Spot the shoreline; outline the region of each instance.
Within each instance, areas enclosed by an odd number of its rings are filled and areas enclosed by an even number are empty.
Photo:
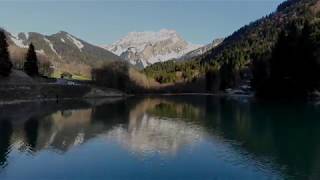
[[[120,96],[113,95],[113,96],[89,97],[79,97],[61,98],[57,99],[55,98],[48,98],[30,99],[23,99],[5,100],[0,100],[0,106],[5,105],[19,104],[26,103],[51,102],[55,101],[58,103],[61,101],[78,100],[95,100],[106,99],[123,98],[131,97],[126,95],[123,96],[119,95]]]
[[[147,94],[128,94],[104,96],[86,97],[72,97],[52,98],[47,98],[27,99],[20,99],[4,100],[0,100],[0,106],[5,105],[17,104],[24,103],[46,102],[50,102],[54,101],[59,102],[59,101],[78,100],[93,100],[119,98],[123,98],[123,99],[131,97],[142,97],[171,96],[204,96],[225,97],[240,97],[251,98],[255,96],[245,95],[231,95],[223,93],[173,93],[163,93],[165,94],[160,93],[158,94],[154,93],[150,94],[146,93]]]
[[[140,96],[212,96],[227,97],[225,96],[232,97],[254,97],[254,95],[248,95],[242,94],[244,95],[239,94],[235,94],[221,93],[147,93]],[[138,96],[137,94],[136,96]]]

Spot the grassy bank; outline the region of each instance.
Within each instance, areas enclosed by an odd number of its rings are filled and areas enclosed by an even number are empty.
[[[91,98],[110,97],[114,97],[125,96],[125,94],[118,90],[98,87],[85,81],[83,83],[80,81],[71,81],[65,80],[62,82],[57,79],[49,79],[42,77],[32,78],[23,73],[24,72],[14,70],[9,77],[3,78],[5,77],[0,77],[0,101],[4,102],[13,101],[19,101],[42,100],[53,100],[79,98]]]

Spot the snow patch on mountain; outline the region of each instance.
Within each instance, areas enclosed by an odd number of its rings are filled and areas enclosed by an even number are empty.
[[[40,54],[45,54],[45,51],[42,49],[38,50],[35,51]]]
[[[127,35],[114,43],[103,47],[104,48],[120,56],[128,61],[135,66],[138,63],[143,65],[143,67],[159,62],[163,62],[172,59],[178,58],[187,53],[201,47],[201,45],[195,45],[188,42],[181,38],[179,34],[174,30],[163,29],[157,32],[146,31],[144,32],[131,32]]]
[[[134,47],[138,52],[144,50],[145,46],[148,44],[154,44],[154,43],[172,38],[175,42],[177,41],[177,37],[176,31],[163,29],[158,32],[144,31],[146,32],[131,32],[126,36],[117,41],[112,45],[106,48],[112,48],[112,47],[116,48],[115,52],[119,55],[121,54],[129,48]]]
[[[185,54],[193,50],[198,48],[198,46],[191,46],[193,45],[189,46],[185,49],[178,52],[179,53],[175,52],[171,52],[167,54],[158,54],[154,56],[153,56],[149,59],[149,63],[153,64],[159,62],[163,62],[167,60],[179,58]]]
[[[50,40],[46,38],[43,39],[48,43],[48,44],[52,51],[61,59],[61,56],[58,54]]]
[[[26,46],[23,42],[23,40],[18,37],[18,34],[11,33],[11,37],[10,38],[14,43],[15,45],[21,48],[28,48],[28,46]]]
[[[29,32],[24,32],[24,34],[27,40],[28,38],[29,40]]]
[[[69,34],[67,34],[68,38],[73,42],[75,46],[77,46],[80,52],[82,52],[82,49],[84,46],[82,43],[71,35]]]

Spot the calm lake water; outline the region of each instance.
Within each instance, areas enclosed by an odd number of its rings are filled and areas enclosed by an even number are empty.
[[[320,105],[309,103],[260,102],[255,100],[243,99],[234,99],[200,96],[183,96],[177,97],[130,98],[125,100],[117,99],[110,99],[95,101],[73,101],[37,103],[29,103],[18,105],[6,105],[0,107],[0,180],[12,179],[37,180],[55,179],[59,180],[66,179],[148,179],[152,180],[161,179],[194,179],[198,180],[215,179],[247,179],[251,180],[276,179],[320,179]]]

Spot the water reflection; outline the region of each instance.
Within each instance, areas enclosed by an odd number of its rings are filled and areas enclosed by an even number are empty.
[[[225,171],[231,171],[229,178],[238,177],[240,173],[245,177],[264,179],[272,178],[277,179],[320,179],[320,134],[319,107],[305,103],[262,102],[200,96],[201,97],[185,97],[139,98],[133,98],[126,100],[108,100],[100,102],[66,101],[58,104],[54,102],[1,106],[0,123],[0,168],[0,173],[6,169],[10,170],[11,157],[18,157],[19,152],[28,154],[35,157],[42,152],[51,152],[63,155],[76,147],[80,148],[85,144],[98,139],[106,144],[117,144],[129,153],[151,156],[158,154],[164,157],[169,156],[173,159],[181,157],[183,153],[191,157],[184,163],[197,164],[197,158],[201,160],[201,164],[208,164],[207,169],[190,169],[190,171],[207,173],[209,177],[214,177]],[[194,146],[195,150],[190,154],[184,152]],[[215,171],[209,167],[215,163],[219,166]]]
[[[150,153],[173,154],[175,153],[186,144],[190,145],[200,140],[204,134],[203,130],[198,126],[191,123],[185,123],[186,118],[181,119],[181,116],[186,116],[184,109],[185,104],[174,104],[169,101],[165,101],[160,99],[147,99],[137,104],[129,113],[129,118],[127,124],[115,126],[112,130],[108,132],[108,138],[112,139],[117,141],[132,151],[143,154]],[[193,114],[199,109],[193,108],[195,109],[189,109],[188,114]],[[197,111],[196,114],[200,114]]]
[[[0,166],[5,166],[7,161],[7,155],[9,152],[10,144],[10,140],[12,133],[12,124],[9,122],[11,121],[3,120],[0,123],[0,133],[1,131],[0,140]]]

